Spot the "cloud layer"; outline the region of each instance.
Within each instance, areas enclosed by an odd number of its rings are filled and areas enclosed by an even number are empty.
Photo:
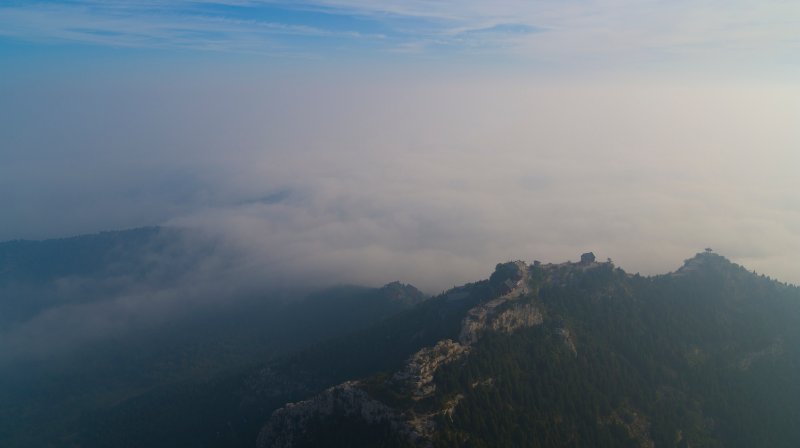
[[[325,82],[274,79],[268,83],[176,87],[168,92],[142,85],[115,85],[86,92],[68,88],[25,96],[26,105],[37,118],[36,127],[23,112],[5,124],[12,150],[3,153],[1,206],[10,213],[0,229],[3,239],[44,237],[150,224],[167,224],[202,228],[229,238],[232,245],[258,253],[265,272],[301,272],[336,281],[379,284],[398,279],[412,282],[431,292],[486,276],[495,262],[509,259],[574,260],[582,250],[592,250],[633,272],[654,273],[671,271],[684,259],[708,245],[749,267],[792,282],[800,281],[790,262],[800,248],[800,206],[795,195],[798,131],[791,119],[799,113],[795,87],[617,84],[586,86],[518,80],[441,80],[422,83],[387,78],[372,82],[344,78]]]

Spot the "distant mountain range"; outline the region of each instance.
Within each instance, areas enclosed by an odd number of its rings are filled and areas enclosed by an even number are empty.
[[[97,343],[55,361],[18,364],[0,374],[0,446],[129,447],[401,447],[416,446],[449,447],[588,446],[599,447],[800,447],[800,289],[750,272],[711,251],[696,254],[673,273],[650,277],[632,275],[587,253],[579,261],[556,264],[517,261],[498,264],[489,278],[457,287],[430,299],[412,286],[396,282],[380,288],[340,286],[292,300],[274,298],[271,291],[167,325]],[[110,276],[138,271],[140,278],[155,278],[152,270],[140,268],[136,253],[158,265],[160,242],[181,237],[160,229],[144,229],[87,238],[85,247],[73,238],[52,243],[13,242],[0,244],[0,288],[50,284],[66,276]],[[10,329],[55,305],[45,301],[16,314]],[[21,306],[10,295],[0,297],[0,309],[13,311]],[[40,264],[36,259],[54,254],[63,261]]]

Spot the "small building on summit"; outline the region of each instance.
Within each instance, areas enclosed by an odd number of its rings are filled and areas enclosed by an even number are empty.
[[[581,256],[581,261],[580,263],[585,265],[589,264],[594,263],[596,259],[595,255],[591,252],[586,252],[588,253],[583,253]]]

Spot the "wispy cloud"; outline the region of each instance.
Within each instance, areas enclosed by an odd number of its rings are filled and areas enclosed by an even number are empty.
[[[316,0],[293,2],[278,0],[184,0],[180,1],[136,0],[109,2],[85,0],[75,1],[16,2],[0,8],[0,35],[27,40],[50,42],[75,42],[99,45],[277,53],[281,51],[326,54],[333,49],[363,51],[362,40],[378,41],[368,51],[397,51],[420,54],[445,48],[458,53],[487,50],[514,58],[551,63],[604,61],[608,63],[665,61],[695,63],[709,59],[731,61],[749,56],[759,62],[781,63],[782,59],[792,58],[800,46],[800,3],[784,0],[676,0],[589,0],[581,2],[533,1],[421,0],[389,1],[345,0]]]
[[[46,3],[33,5],[0,7],[0,36],[47,43],[75,43],[124,47],[258,52],[273,54],[297,52],[309,52],[307,46],[291,45],[291,39],[296,38],[363,40],[381,40],[386,36],[375,33],[364,33],[357,30],[333,30],[302,24],[286,23],[211,12],[197,7],[181,8],[161,2],[139,2],[103,3],[81,2],[77,4]]]

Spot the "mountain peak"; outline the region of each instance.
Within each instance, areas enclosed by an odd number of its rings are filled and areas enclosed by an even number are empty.
[[[489,279],[490,283],[495,286],[503,284],[516,284],[524,275],[527,270],[527,266],[525,262],[517,260],[503,263],[499,263],[496,265],[495,270],[491,275]]]
[[[425,300],[427,296],[411,284],[404,284],[399,281],[395,281],[386,284],[379,289],[379,292],[385,297],[394,301],[403,302],[411,304],[415,304]]]
[[[707,267],[715,266],[720,267],[733,265],[733,263],[725,257],[714,252],[711,248],[707,248],[702,252],[698,252],[695,256],[684,261],[684,265],[678,270],[692,270]]]
[[[753,274],[741,266],[731,261],[727,258],[714,252],[708,248],[683,262],[685,263],[676,271],[672,275],[680,276],[687,275],[722,275],[726,277],[739,277],[743,278]]]

